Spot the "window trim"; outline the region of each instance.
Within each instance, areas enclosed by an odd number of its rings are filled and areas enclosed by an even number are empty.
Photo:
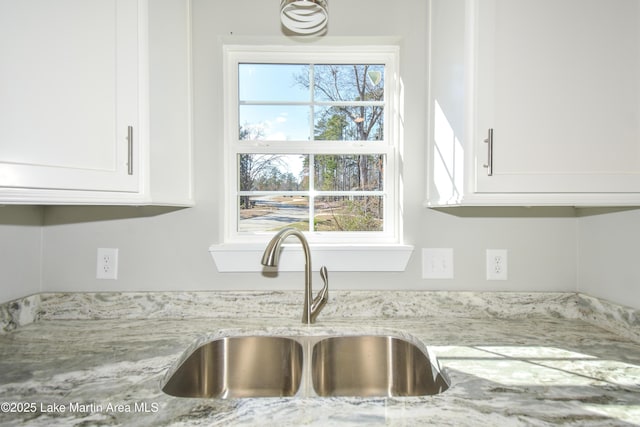
[[[330,272],[400,272],[405,270],[415,247],[411,245],[395,244],[365,245],[343,244],[330,245],[310,244],[313,271],[318,271],[321,266],[327,266]],[[261,265],[260,261],[264,252],[265,245],[256,243],[243,243],[239,244],[229,244],[213,245],[208,249],[220,273],[234,272],[264,272],[266,268]],[[305,259],[301,246],[293,241],[283,244],[283,254],[277,271],[305,271]]]
[[[401,106],[402,92],[399,70],[399,40],[392,38],[361,39],[327,38],[321,41],[326,44],[313,46],[314,51],[344,58],[344,63],[354,63],[354,52],[364,55],[362,63],[372,63],[371,54],[384,55],[388,58],[383,61],[387,66],[386,74],[387,84],[394,84],[393,94],[385,87],[388,100],[385,122],[388,126],[388,138],[393,138],[393,146],[385,145],[392,153],[387,158],[387,168],[393,167],[393,174],[385,177],[386,185],[393,185],[393,204],[390,212],[396,217],[385,235],[374,238],[359,235],[360,239],[345,239],[345,233],[341,233],[342,242],[318,243],[316,238],[310,241],[314,270],[325,264],[332,271],[404,271],[412,255],[414,247],[402,243],[401,182],[399,163],[401,154],[402,138]],[[309,53],[309,45],[281,45],[269,42],[264,43],[264,38],[259,39],[234,37],[222,41],[223,58],[224,124],[224,158],[223,165],[225,180],[236,170],[230,171],[229,134],[238,130],[231,127],[229,114],[233,114],[235,126],[238,122],[237,106],[229,103],[228,90],[237,90],[237,72],[230,68],[229,53],[255,53],[248,62],[271,61],[282,63],[282,53]],[[252,239],[232,239],[233,216],[236,211],[229,203],[229,182],[225,181],[224,218],[220,225],[224,243],[211,245],[209,251],[219,272],[264,272],[260,260],[266,242],[274,233],[265,233]],[[303,271],[304,265],[300,245],[290,243],[284,244],[284,250],[292,255],[283,257],[283,264],[280,269],[288,271]],[[351,142],[339,142],[335,154],[351,154],[362,144]],[[269,143],[253,143],[252,150],[264,150],[264,145]],[[285,143],[282,148],[292,149]],[[230,81],[230,76],[235,76],[234,81]]]
[[[224,44],[223,49],[224,74],[223,79],[225,109],[224,128],[224,144],[225,208],[223,232],[224,244],[255,243],[266,243],[274,232],[265,232],[246,234],[237,231],[236,217],[238,213],[237,202],[238,177],[235,163],[239,153],[247,152],[261,154],[273,153],[273,146],[267,141],[238,141],[237,129],[239,125],[238,63],[342,63],[346,64],[363,63],[385,64],[385,138],[381,141],[323,141],[317,146],[312,143],[305,147],[305,154],[325,154],[329,151],[333,154],[384,154],[386,158],[385,174],[384,219],[384,232],[320,232],[306,233],[310,244],[340,245],[401,244],[401,220],[399,200],[398,153],[400,144],[399,137],[399,109],[400,89],[398,68],[399,64],[399,47],[395,45],[382,45],[304,46]],[[277,146],[277,154],[300,154],[300,142],[279,142]],[[358,192],[362,196],[367,192]]]

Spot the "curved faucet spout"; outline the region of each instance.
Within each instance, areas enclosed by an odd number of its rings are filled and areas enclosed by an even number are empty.
[[[323,288],[315,298],[312,297],[312,274],[310,250],[306,239],[303,233],[293,228],[285,228],[276,234],[267,245],[264,252],[261,263],[266,266],[277,267],[279,261],[281,245],[289,236],[296,236],[301,242],[305,258],[305,288],[304,307],[302,319],[302,323],[308,324],[313,323],[328,300],[328,276],[326,267],[322,267],[320,273],[324,283]]]

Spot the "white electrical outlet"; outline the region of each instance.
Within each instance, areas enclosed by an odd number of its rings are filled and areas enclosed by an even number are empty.
[[[454,279],[453,248],[422,248],[422,260],[423,272],[422,277],[426,279]]]
[[[486,276],[487,280],[507,280],[508,276],[508,266],[507,249],[487,249],[486,254]]]
[[[96,279],[104,279],[117,280],[118,272],[118,248],[98,248],[97,253],[97,262]]]

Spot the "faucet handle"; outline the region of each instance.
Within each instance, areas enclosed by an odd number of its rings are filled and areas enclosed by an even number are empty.
[[[323,292],[326,287],[328,292],[328,271],[325,265],[320,268],[320,275],[324,283]]]
[[[329,294],[328,285],[328,272],[326,267],[322,266],[320,269],[320,275],[324,283],[323,287],[318,294],[313,300],[311,305],[311,309],[312,323],[326,304],[328,300],[328,292]]]

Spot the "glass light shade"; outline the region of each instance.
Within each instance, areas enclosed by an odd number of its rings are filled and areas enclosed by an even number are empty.
[[[303,35],[319,35],[326,32],[328,17],[327,0],[281,0],[280,8],[282,25],[293,33]]]

